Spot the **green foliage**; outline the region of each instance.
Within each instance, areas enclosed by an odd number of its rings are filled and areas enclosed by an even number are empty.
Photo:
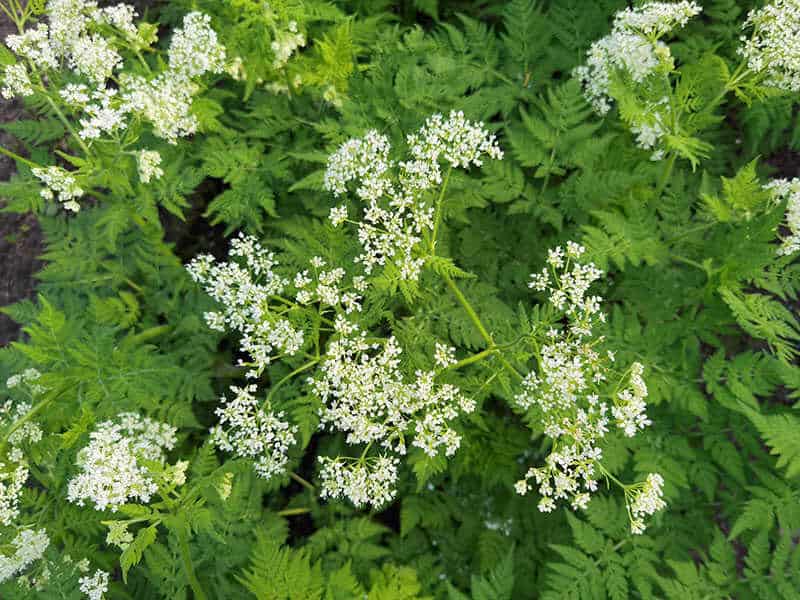
[[[788,231],[786,209],[764,186],[772,178],[795,176],[800,145],[797,94],[780,94],[738,64],[742,20],[756,1],[705,0],[702,15],[662,39],[674,59],[644,83],[611,73],[612,110],[598,116],[573,73],[594,41],[608,34],[624,0],[403,1],[169,0],[148,9],[141,32],[175,30],[189,11],[205,11],[227,52],[226,70],[197,80],[191,109],[198,131],[170,145],[142,120],[84,145],[74,133],[86,115],[56,94],[76,74],[53,69],[41,90],[22,99],[23,116],[0,126],[17,172],[0,184],[4,212],[35,213],[44,241],[35,297],[1,309],[23,327],[19,339],[0,351],[0,381],[36,368],[43,392],[0,386],[0,463],[24,458],[29,470],[13,525],[0,524],[0,555],[10,556],[18,529],[46,530],[50,542],[42,557],[0,584],[0,598],[83,599],[80,579],[100,569],[111,574],[105,598],[347,600],[475,599],[796,598],[800,595],[800,366],[800,261],[775,253]],[[397,368],[406,376],[435,369],[435,383],[456,386],[476,407],[454,423],[460,442],[454,454],[425,454],[408,429],[394,499],[381,507],[357,508],[345,500],[321,499],[320,458],[353,454],[346,432],[320,428],[322,402],[309,388],[333,340],[336,311],[315,301],[277,311],[306,333],[297,355],[276,357],[256,379],[246,379],[239,334],[209,329],[204,314],[221,309],[188,274],[184,265],[201,253],[221,257],[236,232],[252,233],[279,263],[278,272],[290,282],[315,256],[345,270],[347,282],[363,269],[354,260],[363,250],[352,228],[330,226],[330,208],[345,204],[351,221],[362,217],[365,206],[351,194],[334,198],[324,184],[327,157],[345,141],[374,129],[391,140],[395,161],[408,149],[407,137],[431,115],[453,110],[485,123],[505,153],[504,160],[452,171],[446,187],[419,193],[438,220],[436,236],[420,230],[421,278],[409,282],[392,263],[374,268],[361,309],[348,316],[374,341],[394,337],[402,349]],[[598,488],[585,510],[537,511],[538,484],[522,497],[513,486],[554,449],[538,414],[519,408],[520,379],[540,364],[549,329],[564,325],[563,315],[527,284],[546,265],[548,248],[576,240],[604,274],[588,292],[603,297],[602,349],[614,349],[613,375],[625,383],[634,360],[644,364],[649,426],[633,438],[619,434],[611,418],[596,476]],[[67,499],[79,455],[100,423],[129,411],[176,427],[177,438],[163,460],[148,465],[162,478],[151,500],[103,511]],[[209,430],[220,423],[219,398],[257,382],[256,400],[297,429],[284,472],[266,481],[256,476],[251,461],[211,443]],[[651,471],[663,474],[666,508],[649,519],[643,536],[630,534],[626,497]],[[32,168],[47,165],[68,169],[85,191],[78,214],[45,197]],[[169,64],[169,36],[157,44],[119,45],[129,74],[153,77]],[[160,152],[162,177],[144,183],[134,153],[144,148]],[[635,127],[649,123],[662,110],[665,132],[657,146],[644,151]],[[455,367],[434,366],[437,344],[455,348]],[[285,61],[276,52],[289,32],[304,36]],[[112,523],[123,523],[131,537],[120,545],[106,540]],[[13,443],[28,423],[41,428],[42,440]],[[46,11],[44,2],[29,2],[24,26]],[[362,444],[353,458],[373,457],[387,449]],[[13,66],[19,58],[2,48],[0,64]],[[185,465],[185,476],[167,477],[175,465]],[[615,380],[604,400],[618,398]]]

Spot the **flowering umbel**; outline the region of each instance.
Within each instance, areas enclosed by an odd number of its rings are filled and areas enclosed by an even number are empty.
[[[433,232],[435,207],[429,192],[443,183],[442,162],[449,168],[481,167],[484,158],[501,159],[503,155],[493,136],[481,124],[466,120],[463,113],[452,111],[447,119],[438,113],[430,117],[419,131],[406,137],[411,159],[397,163],[390,159],[391,146],[388,138],[372,129],[362,138],[350,139],[329,158],[324,180],[325,188],[338,197],[345,194],[351,181],[356,183],[355,194],[365,205],[362,220],[356,222],[363,251],[357,259],[368,275],[377,267],[394,266],[402,280],[417,280],[426,259],[419,249],[420,243]],[[348,216],[346,207],[340,205],[331,212],[330,219],[334,227],[342,224]]]
[[[90,443],[78,453],[77,463],[80,473],[68,483],[67,499],[81,506],[91,501],[97,510],[109,509],[115,512],[120,505],[133,501],[148,503],[151,497],[158,492],[158,486],[153,473],[146,463],[164,463],[165,451],[173,448],[176,440],[174,427],[131,413],[122,413],[113,421],[103,421],[90,435]]]
[[[773,201],[777,203],[786,202],[786,212],[785,223],[788,230],[788,235],[784,236],[777,251],[779,255],[789,256],[800,250],[800,179],[794,178],[790,180],[784,179],[776,179],[764,187],[771,192]]]
[[[603,440],[613,424],[628,438],[651,423],[646,414],[647,388],[643,378],[644,366],[635,361],[621,378],[614,375],[615,354],[610,351],[603,353],[599,349],[604,339],[593,333],[594,324],[606,318],[600,310],[601,297],[588,295],[590,285],[603,275],[592,263],[581,263],[584,247],[569,241],[565,248],[558,247],[548,252],[548,267],[532,276],[531,288],[548,294],[549,302],[566,320],[566,326],[552,326],[537,354],[538,368],[527,375],[515,400],[517,405],[540,421],[546,436],[552,439],[552,449],[542,467],[530,468],[516,486],[518,493],[525,494],[533,488],[529,480],[534,480],[542,497],[538,509],[543,512],[555,510],[557,500],[568,500],[573,509],[586,508],[592,492],[597,490],[599,476],[610,476],[601,465]],[[641,517],[644,511],[632,512],[632,523]],[[616,387],[609,388],[612,377],[618,381]],[[639,487],[625,487],[627,500],[629,490]]]
[[[743,36],[739,52],[747,62],[750,72],[764,74],[766,84],[790,92],[800,92],[800,0],[775,0],[765,6],[750,12],[743,26],[748,29],[752,29],[752,35],[748,38]]]
[[[668,46],[660,39],[675,29],[686,25],[690,18],[700,13],[702,9],[696,2],[684,0],[680,2],[651,2],[635,8],[626,8],[616,14],[611,33],[592,44],[587,54],[587,63],[574,69],[574,74],[582,83],[586,98],[599,115],[606,115],[613,107],[613,85],[617,80],[637,86],[644,86],[657,74],[668,74],[674,68],[672,55]],[[661,140],[668,130],[667,124],[671,117],[669,100],[665,97],[657,97],[635,121],[630,123],[632,132],[636,137],[637,145],[646,150],[654,150],[652,158],[657,161],[663,157],[663,151],[659,148]]]

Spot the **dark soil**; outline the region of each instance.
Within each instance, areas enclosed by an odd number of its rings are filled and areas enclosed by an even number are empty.
[[[36,218],[33,214],[20,214],[0,212],[0,306],[4,306],[32,296],[35,288],[34,274],[41,268],[41,262],[36,258],[42,253],[42,236]],[[0,346],[5,346],[19,335],[19,326],[6,316],[0,313]],[[20,118],[23,112],[19,102],[0,99],[0,122],[9,122]],[[4,156],[0,156],[0,181],[7,181],[15,170],[15,162]],[[7,35],[15,31],[14,25],[0,12],[0,39],[4,40]],[[12,136],[0,131],[0,145],[19,152]],[[0,207],[5,204],[4,199],[0,197]]]

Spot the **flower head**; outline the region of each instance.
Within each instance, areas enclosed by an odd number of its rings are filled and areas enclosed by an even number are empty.
[[[762,8],[751,11],[744,24],[744,28],[752,28],[753,32],[750,38],[743,37],[739,52],[747,62],[748,68],[755,73],[763,73],[766,77],[765,82],[769,85],[791,92],[800,92],[800,0],[774,0]]]
[[[158,490],[158,486],[144,461],[164,463],[165,451],[173,448],[176,440],[174,427],[131,413],[121,413],[115,421],[104,421],[90,435],[90,443],[78,453],[77,464],[81,472],[68,483],[68,500],[82,506],[88,501],[92,502],[97,510],[110,509],[115,512],[119,506],[134,499],[146,503]]]

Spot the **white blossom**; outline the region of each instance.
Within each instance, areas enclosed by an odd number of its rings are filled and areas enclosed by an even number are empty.
[[[662,476],[656,473],[652,473],[647,476],[646,481],[635,485],[625,492],[631,524],[631,533],[636,534],[642,534],[646,528],[643,518],[650,516],[666,507],[663,497],[662,487],[664,482]]]
[[[254,461],[254,469],[259,476],[265,479],[284,473],[288,458],[287,453],[290,447],[296,443],[297,427],[289,425],[283,418],[285,414],[271,412],[260,406],[254,395],[257,386],[249,385],[242,388],[231,386],[234,397],[231,401],[223,397],[222,402],[215,412],[219,419],[219,424],[211,430],[211,441],[222,450]]]
[[[753,32],[750,38],[742,37],[739,52],[747,62],[748,69],[755,73],[762,73],[766,76],[765,83],[790,92],[800,92],[800,0],[774,0],[765,6],[750,12],[743,26],[747,28],[752,28]]]
[[[347,498],[357,507],[369,505],[377,509],[393,500],[396,494],[397,467],[400,462],[397,458],[385,455],[360,459],[353,459],[320,457],[321,497],[334,499]]]
[[[273,68],[280,69],[286,64],[296,50],[306,45],[306,39],[304,35],[298,32],[296,22],[291,20],[286,31],[277,31],[274,39],[271,43],[271,48],[274,54],[273,64]]]
[[[627,8],[616,14],[611,34],[594,43],[588,51],[586,64],[575,69],[574,74],[583,84],[586,97],[598,114],[605,115],[611,108],[610,86],[612,75],[619,71],[636,83],[641,83],[661,67],[672,68],[672,58],[668,47],[658,39],[666,35],[676,28],[684,26],[690,18],[700,13],[702,9],[696,2],[684,0],[680,2],[650,2],[636,8]]]
[[[271,305],[271,300],[281,295],[289,284],[288,280],[277,273],[275,269],[278,265],[273,254],[264,249],[254,237],[241,235],[231,241],[228,262],[217,264],[214,258],[208,255],[197,256],[187,267],[192,278],[201,284],[209,295],[221,305],[221,312],[207,313],[206,320],[210,327],[235,331],[241,333],[240,350],[251,358],[248,362],[240,359],[240,364],[253,367],[247,374],[251,378],[260,375],[277,352],[290,355],[297,354],[304,342],[304,331],[296,329],[281,311],[286,307],[278,302]],[[242,259],[245,264],[241,265],[236,259]]]
[[[19,515],[19,503],[24,486],[28,478],[29,473],[27,467],[21,464],[17,465],[6,464],[0,461],[0,523],[7,526],[11,526]]]
[[[616,424],[624,433],[628,437],[633,437],[639,429],[643,429],[653,423],[646,415],[646,404],[644,400],[648,394],[646,385],[642,377],[644,370],[642,363],[635,362],[631,365],[630,386],[618,393],[617,403],[612,408],[612,416],[616,419]]]
[[[161,161],[161,155],[156,151],[142,150],[137,153],[138,174],[141,181],[146,184],[155,179],[159,179],[164,173],[160,167]]]
[[[109,573],[101,570],[96,570],[93,576],[83,576],[79,580],[80,591],[87,595],[88,600],[101,600],[108,589],[109,577]]]
[[[784,179],[773,180],[764,187],[771,192],[773,202],[777,203],[786,202],[786,212],[785,223],[789,233],[783,238],[777,251],[778,255],[788,256],[800,250],[800,178],[794,178],[790,180]]]
[[[198,77],[207,73],[220,73],[224,70],[225,62],[225,48],[218,41],[216,33],[210,26],[210,16],[197,12],[191,12],[184,17],[183,27],[174,32],[168,52],[170,69],[181,75],[190,78]]]
[[[101,422],[90,435],[90,443],[78,453],[77,464],[81,472],[68,483],[68,500],[82,506],[88,501],[94,504],[97,510],[116,510],[121,505],[134,500],[147,503],[158,490],[158,486],[148,468],[140,460],[164,463],[165,451],[173,448],[176,440],[174,427],[131,413],[121,413],[115,421]]]
[[[2,82],[2,88],[0,88],[0,94],[6,99],[12,99],[18,96],[23,97],[32,95],[34,92],[28,71],[22,63],[5,66]]]
[[[186,137],[196,132],[198,125],[197,118],[190,113],[193,97],[199,88],[192,81],[168,71],[152,80],[147,80],[143,77],[126,75],[121,78],[124,102],[123,109],[138,115],[153,126],[155,135],[164,139],[171,144],[176,144],[179,137]]]
[[[337,197],[346,193],[350,182],[356,182],[355,195],[365,203],[362,220],[358,223],[358,236],[363,252],[356,260],[369,275],[377,266],[394,265],[403,280],[417,280],[425,259],[418,247],[425,236],[434,230],[434,205],[429,203],[426,192],[443,183],[440,161],[444,161],[454,168],[482,165],[484,155],[498,160],[504,156],[493,137],[480,124],[465,120],[463,113],[452,111],[447,119],[438,114],[431,116],[419,131],[406,137],[411,159],[397,164],[389,158],[391,148],[387,137],[372,129],[362,138],[351,139],[330,156],[324,178],[324,186]],[[340,225],[345,217],[341,207],[330,212],[333,225]]]
[[[85,117],[80,118],[79,122],[82,128],[79,132],[79,136],[83,139],[88,140],[98,139],[104,134],[110,134],[126,127],[126,108],[115,102],[117,91],[109,88],[96,91],[92,94],[92,98],[95,102],[84,106]]]
[[[454,347],[445,345],[436,341],[435,348],[434,360],[437,366],[444,368],[449,367],[457,363],[455,356],[456,349]]]
[[[455,386],[448,384],[436,385],[434,372],[417,371],[413,380],[407,382],[400,369],[399,357],[402,352],[395,338],[391,337],[380,343],[370,343],[365,332],[361,332],[357,326],[340,318],[335,325],[341,336],[329,344],[326,358],[320,366],[320,377],[310,379],[313,391],[322,401],[320,412],[321,426],[345,432],[348,444],[376,444],[402,454],[406,453],[406,436],[413,435],[411,444],[433,457],[443,448],[447,456],[453,455],[460,445],[460,435],[452,428],[452,423],[459,415],[472,412],[475,406],[473,401],[463,396]]]
[[[10,555],[0,554],[0,582],[3,582],[23,571],[34,562],[41,559],[50,542],[49,538],[45,530],[22,529],[9,544],[13,547],[14,553]]]
[[[78,184],[73,174],[57,166],[51,166],[43,168],[32,168],[33,175],[43,182],[46,187],[41,192],[41,196],[46,199],[51,200],[55,198],[62,203],[65,209],[75,212],[80,211],[80,206],[76,200],[84,195],[84,191]]]
[[[566,325],[551,327],[537,353],[538,368],[527,373],[515,398],[517,407],[525,411],[534,411],[544,430],[544,434],[553,440],[552,449],[543,467],[531,468],[515,486],[517,493],[525,494],[533,488],[529,480],[534,480],[542,497],[538,509],[544,513],[554,510],[557,500],[568,500],[573,509],[584,509],[597,486],[596,464],[602,457],[601,443],[609,431],[610,413],[619,429],[630,437],[650,423],[645,414],[647,390],[643,377],[644,367],[639,362],[631,365],[629,386],[621,391],[609,393],[607,381],[612,377],[613,353],[601,353],[598,344],[604,340],[592,333],[596,322],[605,319],[600,310],[601,297],[589,295],[590,285],[603,275],[592,263],[579,262],[586,249],[578,244],[569,241],[565,247],[549,249],[547,261],[549,269],[533,275],[529,287],[546,294],[553,307],[566,318]]]

